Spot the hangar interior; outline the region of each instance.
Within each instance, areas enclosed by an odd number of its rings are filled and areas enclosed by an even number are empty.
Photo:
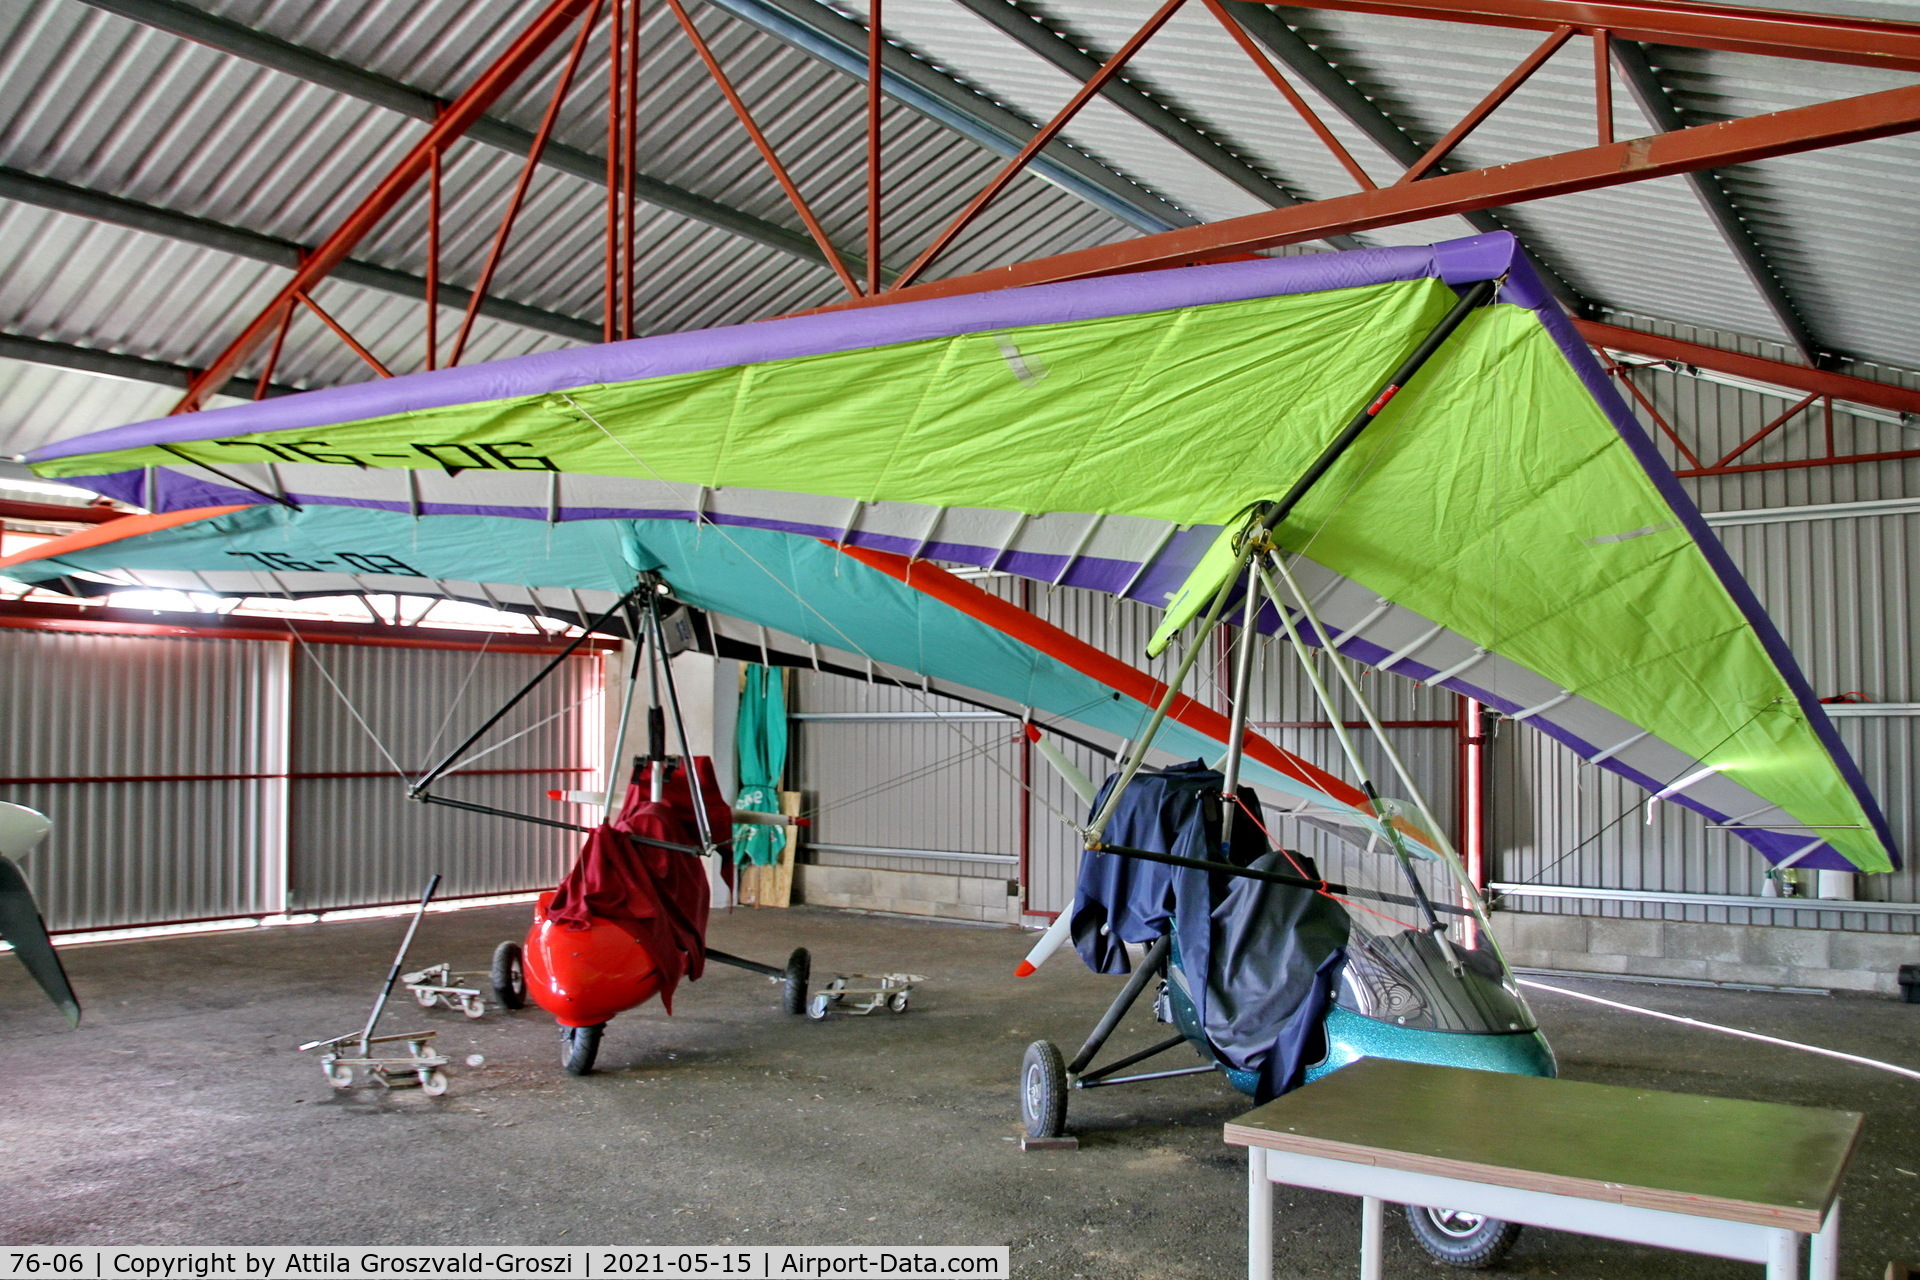
[[[1159,269],[1405,247],[1508,232],[1784,639],[1901,851],[1913,848],[1920,727],[1920,260],[1914,252],[1920,10],[1867,0],[1808,15],[1777,6],[1382,0],[1075,4],[1056,0],[17,0],[0,8],[0,458],[1,557],[178,507],[157,477],[101,496],[23,460],[103,429],[439,370],[826,311]],[[493,740],[439,788],[452,801],[586,822],[594,804],[545,796],[622,785],[647,731],[619,713],[647,645],[584,629],[619,593],[422,574],[401,550],[324,567],[256,544],[223,570],[130,568],[0,584],[0,797],[54,821],[23,869],[88,1013],[69,1033],[11,962],[0,966],[0,1063],[22,1138],[0,1162],[0,1242],[557,1242],[605,1233],[658,1242],[1008,1242],[1020,1275],[1193,1276],[1241,1267],[1242,1164],[1215,1129],[1246,1102],[1210,1079],[1073,1099],[1080,1151],[1019,1150],[1017,1051],[1035,1036],[1072,1040],[1113,992],[1069,955],[1018,981],[1011,967],[1075,901],[1086,807],[1025,727],[1098,782],[1134,740],[838,644],[710,613],[671,663],[690,750],[734,793],[744,673],[760,661],[785,667],[783,790],[800,798],[785,880],[712,919],[722,946],[766,960],[807,945],[818,971],[911,970],[929,979],[901,1019],[778,1020],[760,976],[721,968],[609,1044],[595,1076],[561,1078],[538,1011],[440,1027],[484,1058],[444,1098],[332,1096],[294,1044],[356,1018],[426,877],[446,877],[422,945],[474,969],[574,863],[582,831],[409,802],[408,783],[550,666]],[[1480,891],[1509,964],[1564,989],[1914,1066],[1917,872],[1779,867],[1735,827],[1609,771],[1527,722],[1551,703],[1501,708],[1390,670],[1403,651],[1358,673],[1385,745],[1404,758]],[[1535,993],[1563,1075],[1577,1080],[1863,1111],[1871,1122],[1848,1179],[1847,1275],[1915,1254],[1912,1080]],[[1342,729],[1365,717],[1325,654],[1292,666],[1280,634],[1239,697],[1227,633],[1145,656],[1171,593],[1136,589],[1188,529],[1172,521],[1117,590],[1067,582],[1098,521],[1053,575],[1009,569],[1038,535],[1023,512],[961,581],[1161,680],[1191,657],[1187,695],[1325,771],[1343,770]],[[1535,1275],[1745,1274],[1740,1265],[1541,1230],[1503,1264]],[[1347,1275],[1353,1222],[1338,1196],[1298,1192],[1279,1253],[1289,1275]],[[1325,871],[1371,855],[1305,823],[1275,833]],[[1337,620],[1348,642],[1391,608],[1385,594]],[[838,543],[881,519],[854,500]],[[391,1189],[419,1181],[426,1197],[390,1214]],[[76,1141],[76,1114],[117,1149]],[[1395,1236],[1390,1266],[1426,1261]]]

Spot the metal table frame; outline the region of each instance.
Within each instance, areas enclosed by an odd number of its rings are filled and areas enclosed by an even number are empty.
[[[1273,1280],[1272,1187],[1277,1183],[1362,1197],[1361,1280],[1382,1280],[1384,1202],[1444,1206],[1519,1223],[1763,1264],[1768,1280],[1796,1280],[1802,1234],[1789,1229],[1523,1189],[1249,1145],[1248,1280]],[[1838,1280],[1840,1201],[1836,1198],[1826,1213],[1821,1230],[1812,1236],[1809,1280]]]

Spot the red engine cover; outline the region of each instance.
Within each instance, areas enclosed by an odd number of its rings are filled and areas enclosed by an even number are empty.
[[[619,1013],[641,1005],[656,994],[661,984],[653,956],[631,933],[610,922],[595,919],[587,930],[569,930],[549,921],[545,913],[554,893],[540,895],[524,950],[524,970],[529,996],[565,1026],[588,1026],[606,1022]]]

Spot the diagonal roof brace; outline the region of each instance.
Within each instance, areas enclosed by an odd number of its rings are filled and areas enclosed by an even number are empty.
[[[1243,0],[1224,0],[1233,18],[1391,158],[1405,168],[1423,157],[1427,147],[1408,133],[1329,60],[1267,6]],[[1522,241],[1529,260],[1562,305],[1577,316],[1592,316],[1599,309]],[[1513,231],[1494,211],[1475,210],[1458,215],[1481,232]],[[1435,172],[1446,172],[1444,163]]]
[[[882,89],[887,95],[999,156],[1013,157],[1037,133],[1035,124],[968,87],[901,48],[888,43],[882,54]],[[1178,205],[1056,139],[1028,164],[1031,172],[1139,230],[1150,233],[1197,225],[1202,221]],[[867,28],[814,0],[708,0],[715,7],[742,20],[864,83],[867,69]]]
[[[6,168],[0,166],[0,198],[120,226],[281,267],[295,269],[308,250],[297,243]],[[481,314],[500,321],[585,343],[601,341],[601,325],[490,295],[482,303]],[[349,258],[335,267],[330,278],[408,298],[424,306],[426,281],[404,272]],[[443,306],[465,308],[472,298],[469,290],[442,283],[438,289]]]
[[[80,0],[86,4],[342,94],[420,120],[434,121],[446,103],[426,92],[174,0]],[[806,235],[640,173],[634,175],[634,190],[638,200],[826,267],[824,256]],[[606,158],[550,140],[542,153],[541,164],[602,187],[606,179]],[[522,157],[531,150],[533,133],[493,117],[481,117],[465,131],[468,139]],[[842,252],[851,270],[864,269],[864,260]]]
[[[1708,216],[1790,341],[1814,367],[1828,367],[1833,363],[1824,344],[1820,344],[1805,317],[1774,270],[1715,170],[1702,170],[1685,175]],[[1668,95],[1648,57],[1644,44],[1619,38],[1611,42],[1614,60],[1635,100],[1654,127],[1665,133],[1686,127],[1686,122]]]
[[[1302,199],[1153,96],[1118,76],[1102,87],[1101,95],[1203,164],[1271,207],[1302,203]],[[1105,61],[1087,52],[1039,16],[1004,0],[957,0],[960,5],[1080,83],[1091,80]],[[1365,247],[1353,236],[1333,236],[1327,242],[1341,249]]]

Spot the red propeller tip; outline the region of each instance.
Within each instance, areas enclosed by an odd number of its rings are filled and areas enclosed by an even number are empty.
[[[1037,971],[1037,967],[1029,962],[1023,960],[1017,967],[1015,971],[1015,977],[1024,977],[1029,976]]]

